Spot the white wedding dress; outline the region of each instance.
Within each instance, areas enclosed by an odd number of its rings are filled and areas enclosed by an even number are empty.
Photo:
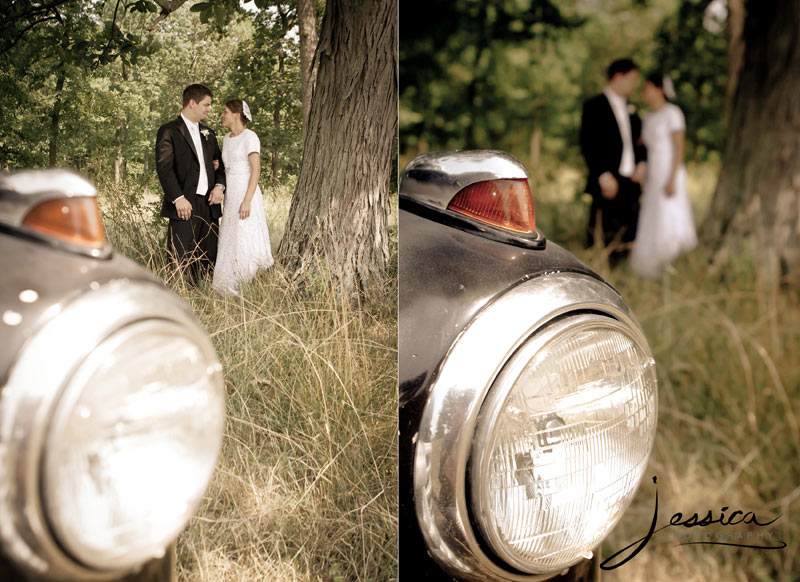
[[[682,163],[676,173],[673,196],[667,196],[665,188],[670,176],[674,156],[673,132],[686,130],[683,112],[675,104],[667,103],[660,108],[645,115],[642,127],[642,137],[647,150],[647,172],[644,186],[636,235],[630,257],[630,264],[633,271],[642,276],[656,278],[661,276],[665,268],[682,253],[690,251],[698,245],[692,209],[688,193],[686,168]]]
[[[240,292],[241,284],[250,281],[256,274],[258,270],[270,267],[274,263],[272,255],[261,190],[257,187],[251,202],[251,211],[249,217],[243,220],[239,218],[239,207],[244,199],[250,177],[250,167],[248,156],[251,152],[260,153],[260,142],[258,137],[252,130],[246,129],[236,137],[230,133],[223,138],[222,159],[225,167],[226,185],[223,214],[221,221],[217,258],[213,277],[212,286],[219,291],[236,294]]]

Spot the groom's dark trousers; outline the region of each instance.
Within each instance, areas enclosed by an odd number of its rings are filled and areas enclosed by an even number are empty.
[[[212,272],[216,261],[219,230],[219,221],[212,217],[210,206],[207,202],[207,197],[189,193],[185,197],[192,205],[193,209],[190,220],[170,219],[168,230],[168,252],[172,260],[178,265],[184,265],[189,269],[191,280],[196,282],[202,277]]]

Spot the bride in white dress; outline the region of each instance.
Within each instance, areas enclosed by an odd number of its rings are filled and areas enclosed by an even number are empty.
[[[642,137],[647,150],[647,173],[644,186],[637,230],[631,253],[630,264],[633,271],[642,276],[656,278],[660,277],[667,266],[682,253],[690,251],[697,246],[697,238],[687,186],[687,174],[684,162],[685,121],[682,111],[668,100],[675,97],[670,79],[657,73],[647,77],[642,90],[642,99],[649,109],[643,120]]]
[[[234,98],[225,104],[222,115],[222,124],[231,130],[223,139],[222,155],[226,176],[226,185],[223,214],[221,221],[217,259],[214,271],[212,286],[222,292],[238,294],[242,284],[251,280],[259,270],[273,266],[269,236],[264,210],[263,198],[258,183],[260,172],[260,141],[257,135],[245,126],[252,118],[247,102]]]

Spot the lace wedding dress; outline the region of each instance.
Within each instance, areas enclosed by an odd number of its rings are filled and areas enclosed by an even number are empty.
[[[636,235],[630,257],[630,264],[633,271],[641,276],[659,278],[666,267],[681,254],[695,248],[698,243],[690,200],[688,193],[686,168],[682,163],[676,173],[672,197],[667,195],[665,188],[671,173],[674,151],[672,132],[685,131],[685,123],[682,111],[675,104],[667,103],[657,110],[647,113],[643,120],[642,137],[648,153],[647,169]]]
[[[260,153],[260,142],[258,137],[252,130],[246,129],[237,136],[227,134],[223,140],[222,157],[226,174],[226,185],[223,214],[221,221],[217,258],[213,277],[212,286],[219,291],[238,294],[242,284],[251,280],[259,270],[272,266],[274,262],[272,257],[268,230],[266,221],[262,194],[258,185],[252,199],[250,216],[244,220],[239,218],[239,207],[244,199],[250,177],[250,168],[248,157],[251,152]]]

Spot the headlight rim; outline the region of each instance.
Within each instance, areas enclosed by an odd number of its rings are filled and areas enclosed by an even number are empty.
[[[456,339],[443,359],[431,384],[420,421],[414,452],[414,497],[417,520],[429,553],[449,573],[467,580],[484,580],[516,582],[533,582],[549,579],[553,574],[525,574],[499,564],[486,553],[472,524],[466,491],[467,467],[478,414],[489,389],[510,356],[543,326],[561,316],[579,311],[597,312],[619,321],[647,347],[647,342],[641,327],[630,309],[618,293],[608,284],[589,275],[573,272],[550,272],[521,282],[486,304]],[[482,358],[475,358],[475,353],[482,353]]]
[[[7,556],[24,571],[47,580],[70,579],[103,580],[126,573],[132,569],[99,570],[83,564],[62,548],[47,520],[41,481],[45,446],[53,413],[73,375],[94,348],[125,326],[153,319],[169,320],[192,331],[198,342],[210,343],[206,333],[184,302],[157,281],[124,278],[96,284],[51,307],[45,315],[48,319],[27,341],[9,370],[7,382],[0,392],[0,443],[3,449],[0,459],[6,471],[0,471],[0,511],[10,517],[0,521],[0,542]],[[85,325],[86,313],[91,313],[96,325]],[[70,337],[72,341],[64,345],[62,337]]]

